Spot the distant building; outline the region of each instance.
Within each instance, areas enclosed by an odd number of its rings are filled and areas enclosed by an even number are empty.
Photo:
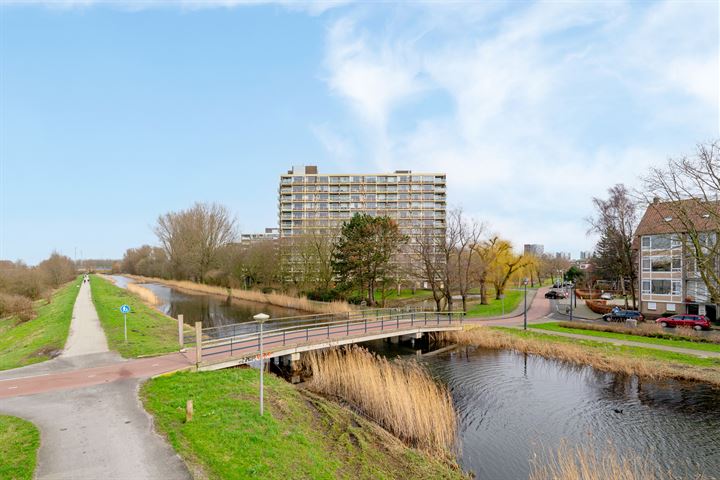
[[[682,223],[678,218],[674,218],[676,205],[666,202],[657,201],[649,205],[639,224],[635,234],[635,248],[639,250],[639,275],[641,310],[645,313],[658,315],[667,312],[682,314],[697,314],[706,315],[712,322],[718,319],[718,305],[711,303],[708,286],[700,276],[695,257],[686,245],[687,235]],[[695,208],[689,203],[685,211],[697,230],[707,251],[714,247],[717,252],[717,235],[718,227],[715,218],[707,214],[706,210]],[[720,258],[714,258],[714,268],[720,271]],[[696,201],[691,199],[682,202],[692,202]],[[720,204],[716,204],[715,208],[720,209]]]
[[[580,255],[579,259],[582,260],[588,260],[592,258],[593,256],[593,252],[591,251],[580,251]]]
[[[556,252],[555,254],[555,258],[558,259],[571,260],[571,254],[568,252]]]
[[[525,244],[524,247],[523,251],[525,255],[531,254],[532,255],[539,257],[543,255],[544,253],[544,245],[540,244]]]
[[[245,244],[268,240],[277,240],[279,237],[279,229],[274,227],[266,228],[263,233],[247,233],[241,234],[240,239],[240,244]]]

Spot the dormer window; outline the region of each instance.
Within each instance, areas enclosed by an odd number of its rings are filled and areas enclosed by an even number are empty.
[[[672,221],[672,217],[664,217],[664,221],[668,222]]]

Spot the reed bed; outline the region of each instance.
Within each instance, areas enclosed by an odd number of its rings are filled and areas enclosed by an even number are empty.
[[[457,421],[451,398],[447,388],[435,382],[424,368],[414,361],[390,361],[356,346],[307,353],[304,362],[313,372],[313,377],[308,383],[308,388],[318,393],[339,397],[411,446],[440,458],[449,459],[457,445]]]
[[[689,365],[613,353],[578,344],[557,342],[533,338],[523,338],[486,327],[476,327],[472,329],[459,332],[447,332],[437,335],[442,340],[466,346],[476,346],[484,348],[508,350],[537,355],[574,364],[587,365],[602,371],[618,373],[652,379],[669,379],[698,381],[720,386],[720,368],[698,367]]]
[[[622,325],[615,325],[611,324],[605,325],[593,324],[581,322],[558,322],[558,326],[566,328],[570,328],[605,332],[626,334],[665,339],[674,340],[683,340],[706,343],[715,343],[720,344],[720,336],[714,337],[710,337],[690,329],[685,329],[685,331],[681,331],[670,333],[655,323],[640,323],[635,327],[630,327]]]
[[[159,299],[155,294],[155,293],[140,284],[132,283],[128,283],[126,288],[130,292],[138,296],[142,300],[146,303],[150,305],[157,305],[161,303]]]
[[[633,452],[621,456],[612,444],[602,449],[595,448],[591,445],[582,445],[571,447],[564,442],[556,453],[537,455],[531,460],[531,469],[529,480],[654,480],[658,478],[674,478],[669,471],[667,476],[658,477],[656,472],[649,466],[647,459]]]
[[[254,290],[232,289],[224,287],[207,285],[189,281],[170,280],[132,275],[125,275],[139,282],[146,282],[159,283],[192,293],[201,293],[221,296],[225,297],[230,296],[235,299],[264,303],[281,307],[322,314],[345,313],[353,310],[349,303],[343,301],[323,302],[313,301],[303,297],[298,297],[275,293],[264,293]]]

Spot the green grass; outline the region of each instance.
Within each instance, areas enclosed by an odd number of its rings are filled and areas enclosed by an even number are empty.
[[[605,353],[655,360],[666,361],[699,367],[720,368],[720,359],[716,358],[701,358],[696,356],[649,348],[617,345],[605,342],[571,338],[505,327],[490,327],[519,337],[522,337],[559,343],[576,344],[601,351]]]
[[[40,443],[40,435],[38,430],[32,423],[16,417],[0,415],[0,478],[10,480],[32,480],[36,464],[37,451]]]
[[[129,291],[122,289],[99,277],[92,275],[90,279],[93,301],[110,348],[117,351],[125,358],[159,354],[177,351],[179,347],[178,342],[177,323],[153,308],[144,304],[139,298]],[[124,343],[124,327],[123,316],[119,309],[124,304],[131,306],[131,312],[127,316],[128,343]]]
[[[50,303],[41,304],[37,309],[37,317],[26,322],[18,323],[16,317],[11,317],[0,320],[0,370],[6,370],[40,362],[50,359],[63,349],[69,332],[73,307],[81,280],[80,276],[74,281],[69,283],[54,293]]]
[[[503,312],[502,300],[496,300],[494,291],[488,291],[489,305],[483,305],[476,303],[469,304],[467,315],[469,317],[486,317],[501,316]],[[506,315],[512,312],[520,303],[523,300],[524,292],[520,290],[506,290],[504,302],[504,311]],[[453,304],[457,304],[456,309],[460,309],[462,305],[460,300],[455,300]],[[530,299],[528,299],[528,304],[530,303]]]
[[[533,324],[532,328],[540,329],[559,332],[585,335],[590,336],[623,340],[681,348],[691,349],[703,351],[720,352],[720,344],[697,342],[686,340],[679,340],[667,339],[619,333],[606,332],[577,328],[569,328],[560,326],[555,322],[549,322],[540,324]]]
[[[145,407],[155,418],[156,426],[196,473],[212,479],[326,479],[463,478],[460,472],[439,461],[404,446],[398,439],[340,406],[300,390],[271,374],[265,377],[265,415],[260,418],[258,400],[258,370],[243,368],[198,373],[184,372],[153,379],[143,386],[141,394]],[[185,407],[187,399],[192,399],[195,413],[192,422],[185,423]]]

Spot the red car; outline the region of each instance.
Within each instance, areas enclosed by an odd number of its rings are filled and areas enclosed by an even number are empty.
[[[662,317],[657,319],[655,322],[663,327],[689,327],[698,330],[710,330],[710,322],[704,315],[696,315],[684,314],[682,315],[675,315],[671,317]]]

